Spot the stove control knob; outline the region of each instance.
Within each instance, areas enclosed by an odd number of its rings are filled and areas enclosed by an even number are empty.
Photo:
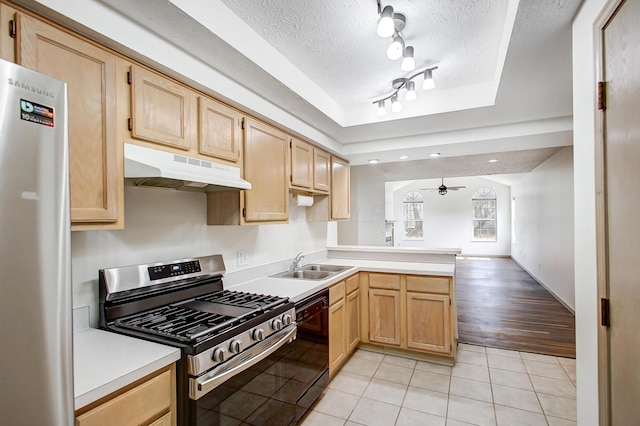
[[[264,338],[264,330],[261,328],[257,328],[259,329],[254,329],[252,332],[252,339],[256,341],[262,341]]]
[[[229,351],[236,354],[240,352],[241,352],[241,342],[237,340],[234,340],[230,342],[229,347]]]
[[[271,328],[276,331],[278,331],[282,329],[282,322],[279,318],[275,318],[277,319],[272,320],[271,324]]]
[[[286,314],[282,316],[282,323],[285,325],[283,326],[287,326],[291,325],[293,320],[291,315],[290,314]]]
[[[224,362],[226,357],[226,352],[225,350],[221,348],[216,348],[212,355],[212,360],[218,362]]]

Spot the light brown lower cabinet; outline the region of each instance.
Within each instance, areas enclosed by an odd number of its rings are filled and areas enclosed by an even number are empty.
[[[453,358],[455,354],[455,322],[453,305],[454,297],[453,277],[446,277],[372,273],[361,273],[362,289],[367,288],[368,300],[361,304],[363,308],[369,311],[361,316],[369,322],[362,327],[369,332],[365,342],[376,345]]]
[[[360,283],[358,273],[333,285],[329,288],[329,370],[330,376],[333,376],[341,367],[355,350],[360,341],[361,315]]]
[[[168,426],[176,424],[175,364],[169,367],[162,369],[124,389],[106,397],[87,407],[81,409],[76,412],[75,426],[101,426],[105,425],[132,426]]]
[[[329,310],[329,373],[331,377],[342,365],[346,358],[346,345],[345,332],[346,314],[345,301],[344,296],[330,305]]]
[[[407,346],[408,348],[441,353],[449,353],[451,348],[449,318],[449,307],[450,300],[448,296],[434,294],[407,292]]]
[[[391,345],[400,346],[400,290],[373,289],[369,289],[369,323],[370,329],[369,341],[374,342]]]

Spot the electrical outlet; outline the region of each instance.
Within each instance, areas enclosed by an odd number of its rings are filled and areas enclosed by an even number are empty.
[[[248,258],[246,250],[239,250],[237,253],[237,266],[246,266],[248,263]]]

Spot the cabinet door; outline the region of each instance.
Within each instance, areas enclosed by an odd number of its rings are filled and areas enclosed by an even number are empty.
[[[407,292],[407,346],[410,348],[443,353],[449,353],[451,348],[450,335],[450,324],[449,317],[450,307],[449,296],[421,293]]]
[[[336,157],[332,157],[331,164],[331,220],[347,220],[350,216],[350,174],[349,163]]]
[[[16,62],[15,53],[15,46],[14,39],[8,36],[10,33],[10,23],[14,18],[15,10],[7,5],[0,3],[0,58],[12,62]]]
[[[314,150],[312,145],[292,137],[291,144],[291,185],[311,189],[313,184],[313,152]]]
[[[347,354],[351,354],[356,348],[360,340],[360,294],[359,289],[357,289],[346,296],[346,307],[347,311],[346,315],[347,325],[346,323]]]
[[[313,188],[318,191],[329,192],[331,180],[330,181],[331,169],[331,158],[330,154],[317,148],[314,148],[314,179]]]
[[[26,15],[17,14],[18,34],[17,63],[67,83],[68,87],[68,116],[70,188],[71,222],[76,224],[91,223],[115,223],[118,219],[118,202],[123,202],[118,190],[118,179],[122,178],[122,160],[117,158],[116,117],[116,56],[90,43]]]
[[[395,290],[373,289],[369,289],[369,341],[399,346],[401,342],[400,333],[400,291]]]
[[[186,88],[164,77],[140,67],[131,66],[131,136],[137,138],[168,146],[185,150],[189,150],[192,144],[193,130],[191,120],[191,104],[193,93]]]
[[[243,116],[237,111],[211,99],[200,96],[199,99],[199,116],[198,133],[199,153],[205,155],[226,160],[233,162],[238,162],[240,155],[240,148],[242,137],[241,123]]]
[[[329,311],[329,372],[332,376],[336,370],[337,371],[346,358],[346,350],[345,327],[346,319],[345,306],[345,302],[344,298],[330,306]]]
[[[244,118],[244,147],[245,179],[252,183],[252,189],[244,191],[245,222],[280,221],[287,221],[288,214],[288,138],[283,132],[255,120]]]

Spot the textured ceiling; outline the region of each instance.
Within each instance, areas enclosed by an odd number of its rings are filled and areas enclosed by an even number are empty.
[[[420,160],[435,151],[448,153],[440,162],[453,161],[454,157],[501,152],[505,162],[519,163],[519,151],[572,145],[571,21],[582,0],[470,0],[463,2],[446,2],[431,0],[382,0],[407,16],[407,26],[403,32],[408,44],[414,45],[418,65],[437,64],[435,91],[419,93],[419,100],[434,97],[437,105],[405,102],[403,113],[377,120],[370,101],[380,94],[388,94],[391,80],[404,74],[399,69],[399,62],[393,62],[384,57],[388,41],[376,36],[377,9],[376,0],[328,1],[286,0],[93,0],[107,4],[128,19],[136,22],[299,120],[303,124],[276,122],[292,134],[318,142],[357,164],[363,164],[370,158],[378,158],[383,162],[396,162],[400,155],[410,155],[410,160]],[[267,121],[271,119],[270,115],[235,97],[228,98],[194,81],[193,85]],[[495,84],[494,96],[487,103],[487,97],[469,95],[469,89],[484,84]],[[466,169],[452,165],[461,175],[476,175],[482,164],[465,161]],[[365,124],[345,126],[346,116],[357,109]],[[328,138],[329,144],[311,134],[317,130]],[[171,68],[163,69],[163,64],[149,63],[171,74]],[[449,104],[466,105],[465,109],[448,108]],[[400,162],[396,169],[406,171],[405,162]],[[189,75],[175,76],[189,81]]]
[[[324,90],[341,105],[357,104],[390,93],[392,79],[413,74],[400,71],[400,61],[389,61],[385,53],[390,41],[376,35],[377,5],[375,0],[352,0],[347,2],[307,0],[221,0],[238,16]],[[417,69],[424,69],[427,65],[438,64],[439,69],[435,72],[439,89],[450,89],[489,81],[493,79],[507,6],[507,0],[474,0],[459,2],[393,0],[389,2],[397,12],[406,16],[406,28],[401,33],[407,45],[414,46]]]

